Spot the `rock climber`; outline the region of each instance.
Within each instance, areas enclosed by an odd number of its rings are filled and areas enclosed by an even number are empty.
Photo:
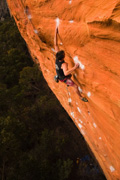
[[[67,86],[71,86],[73,87],[75,91],[79,96],[82,101],[86,102],[88,101],[84,96],[83,98],[79,90],[77,85],[76,85],[74,81],[72,81],[71,76],[72,76],[71,73],[78,68],[79,68],[79,64],[75,64],[74,67],[73,67],[70,69],[68,69],[68,62],[67,64],[64,60],[65,56],[65,52],[64,51],[59,49],[58,42],[58,36],[59,32],[58,31],[58,26],[55,31],[54,43],[56,55],[56,60],[55,64],[56,72],[59,78],[59,81],[63,82],[67,84]]]

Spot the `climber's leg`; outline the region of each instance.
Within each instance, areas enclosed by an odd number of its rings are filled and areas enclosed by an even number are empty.
[[[79,90],[77,85],[74,83],[73,87],[74,87],[75,92],[79,95],[80,99],[85,102],[89,102],[88,101],[84,96],[83,98]]]
[[[82,97],[82,96],[79,90],[78,91],[78,86],[74,83],[73,87],[74,87],[75,92],[80,96],[81,99]]]
[[[78,86],[74,83],[75,82],[70,79],[67,79],[65,83],[69,86],[70,86],[74,87],[75,92],[81,97],[82,97],[78,89]]]
[[[84,96],[83,98],[79,90],[77,85],[70,79],[67,79],[65,83],[69,86],[70,86],[74,87],[74,91],[78,94],[81,100],[85,102],[89,102],[88,101]]]

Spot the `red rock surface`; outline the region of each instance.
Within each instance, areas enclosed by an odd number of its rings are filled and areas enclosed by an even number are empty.
[[[27,44],[32,57],[35,61],[40,63],[40,67],[48,84],[62,105],[71,117],[89,145],[104,172],[107,179],[110,180],[120,180],[120,103],[120,23],[120,0],[69,0],[7,0],[11,13],[14,17],[20,31]],[[59,47],[64,50],[65,50],[66,54],[65,60],[69,63],[69,69],[75,64],[73,59],[76,55],[85,69],[78,68],[73,75],[73,80],[82,88],[84,96],[88,97],[89,102],[87,103],[82,102],[71,86],[67,91],[65,83],[55,83],[53,79],[55,74],[55,56],[53,43],[56,23],[55,20],[58,16],[60,20],[59,31],[61,39],[58,43],[64,43]]]

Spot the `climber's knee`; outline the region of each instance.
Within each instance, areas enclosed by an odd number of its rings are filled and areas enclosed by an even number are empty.
[[[78,86],[74,83],[73,87],[76,89],[78,89]]]
[[[67,79],[65,83],[68,85],[66,86],[74,86],[75,83],[70,79]]]
[[[75,83],[73,86],[76,92],[78,92],[78,87]]]

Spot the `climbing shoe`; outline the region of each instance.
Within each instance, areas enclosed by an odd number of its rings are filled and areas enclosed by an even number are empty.
[[[89,102],[88,101],[85,97],[82,97],[81,100],[85,102]]]

